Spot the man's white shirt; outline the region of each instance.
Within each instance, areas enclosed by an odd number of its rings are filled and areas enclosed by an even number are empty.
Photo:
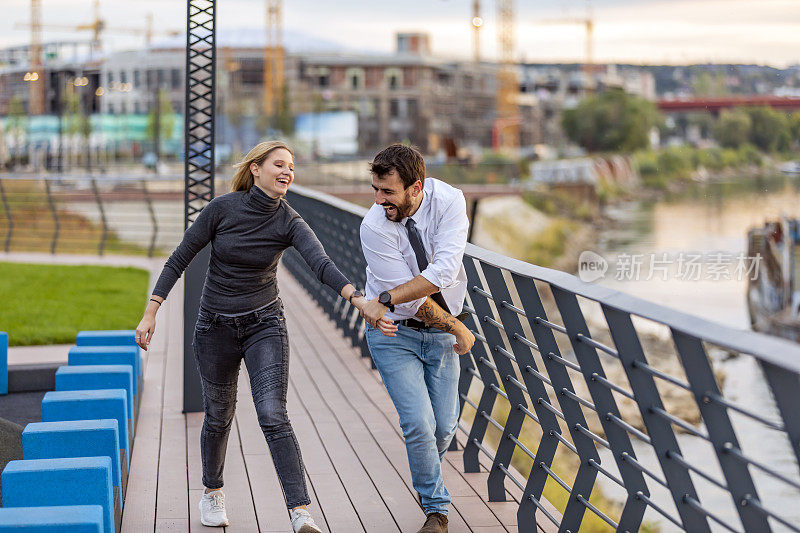
[[[466,203],[462,192],[442,181],[432,178],[425,178],[422,201],[419,208],[411,217],[419,231],[429,264],[421,273],[405,227],[406,218],[397,223],[387,219],[383,207],[374,203],[361,223],[360,232],[362,248],[367,264],[366,298],[373,299],[384,291],[390,290],[409,281],[420,274],[433,284],[438,287],[452,315],[461,314],[466,293],[466,274],[462,261],[467,240],[469,223],[466,212]],[[386,317],[395,320],[412,319],[426,298],[422,298],[407,303],[396,305],[394,312],[387,312]]]

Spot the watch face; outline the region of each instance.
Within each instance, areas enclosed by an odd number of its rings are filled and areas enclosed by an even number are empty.
[[[391,302],[391,296],[388,292],[384,292],[379,295],[379,303],[384,304],[382,305],[387,305]]]

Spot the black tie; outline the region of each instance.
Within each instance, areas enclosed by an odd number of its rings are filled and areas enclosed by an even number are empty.
[[[414,252],[420,272],[424,271],[427,267],[429,263],[427,259],[419,231],[413,219],[409,217],[407,218],[405,226],[407,230],[409,241]],[[447,312],[450,313],[449,308],[445,302],[440,292],[431,295],[431,299],[435,302]]]

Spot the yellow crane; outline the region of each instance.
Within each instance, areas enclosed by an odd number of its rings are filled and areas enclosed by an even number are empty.
[[[39,17],[38,21],[34,23],[33,16],[30,24],[17,24],[16,27],[31,27],[32,33],[36,31],[33,26],[38,26],[39,46],[41,46],[41,29],[72,31],[92,31],[92,45],[95,50],[100,50],[103,32],[107,30],[117,33],[144,35],[146,44],[151,45],[152,37],[157,34],[172,36],[181,34],[181,30],[167,30],[157,31],[153,29],[153,16],[151,12],[146,15],[146,24],[144,28],[119,27],[108,27],[100,12],[100,0],[93,0],[93,19],[90,23],[75,25],[53,24],[41,25],[41,0],[31,0],[32,10],[38,9]],[[32,34],[32,46],[34,41]],[[34,9],[34,5],[39,6]]]
[[[41,0],[31,0],[31,21],[30,26],[31,32],[30,51],[30,71],[25,74],[25,81],[29,83],[29,113],[32,115],[38,115],[44,113],[44,95],[45,91],[41,59],[42,52],[41,15]]]
[[[574,24],[583,25],[585,29],[585,52],[583,69],[587,84],[587,89],[591,90],[593,83],[592,75],[595,71],[594,50],[594,22],[591,7],[587,2],[587,15],[584,17],[568,17],[538,21],[539,24],[557,25],[568,24]]]
[[[284,58],[282,12],[282,0],[266,0],[266,40],[264,52],[264,99],[263,104],[265,116],[271,117],[276,114],[279,109],[284,83]]]
[[[473,7],[473,17],[471,22],[473,29],[473,58],[475,63],[479,63],[481,55],[480,52],[480,31],[484,22],[481,16],[480,4],[480,0],[474,0]]]
[[[517,95],[519,88],[515,67],[514,51],[515,47],[515,23],[514,0],[495,0],[496,4],[499,24],[498,31],[498,48],[499,52],[497,78],[496,101],[497,116],[493,126],[492,139],[493,148],[513,149],[519,145],[519,128],[520,122]],[[480,0],[473,0],[473,15],[471,20],[473,31],[473,59],[475,63],[480,63],[480,31],[484,23],[481,13]]]
[[[493,144],[495,148],[513,149],[519,146],[519,128],[520,122],[517,96],[519,85],[515,67],[514,51],[515,47],[515,25],[514,0],[496,0],[497,4],[499,25],[498,32],[499,58],[498,66],[496,103],[497,107],[497,116],[493,133]]]

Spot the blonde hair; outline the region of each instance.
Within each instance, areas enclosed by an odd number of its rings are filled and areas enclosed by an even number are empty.
[[[250,169],[252,164],[262,165],[270,153],[278,149],[286,149],[290,154],[294,155],[292,150],[288,145],[281,141],[266,141],[259,144],[252,148],[242,160],[234,166],[237,169],[231,182],[231,192],[240,191],[249,191],[254,183],[254,177]]]

